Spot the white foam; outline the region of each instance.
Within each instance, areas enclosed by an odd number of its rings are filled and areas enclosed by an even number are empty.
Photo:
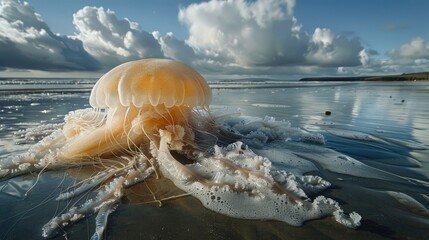
[[[236,115],[222,115],[218,118],[214,113],[218,129],[219,128],[224,132],[236,134],[238,140],[239,140],[253,147],[261,148],[266,144],[275,141],[279,141],[290,140],[310,143],[321,144],[325,143],[324,137],[319,133],[311,133],[299,128],[290,127],[290,122],[282,120],[280,122],[273,117],[266,116],[265,118],[261,118]]]
[[[342,211],[337,202],[329,198],[319,197],[312,202],[306,195],[293,174],[277,171],[274,177],[270,171],[271,163],[268,159],[255,154],[250,150],[245,148],[242,143],[238,142],[223,148],[216,147],[212,157],[201,157],[192,165],[183,165],[175,160],[170,154],[168,145],[172,137],[169,132],[160,131],[161,141],[157,156],[162,174],[173,181],[176,186],[189,193],[201,201],[204,206],[212,210],[229,216],[247,219],[266,219],[279,220],[297,226],[301,225],[304,221],[334,214]],[[354,214],[350,217],[343,215],[336,217],[337,221],[349,227],[355,227],[359,225],[359,218]],[[314,178],[303,179],[308,185],[319,181]],[[279,187],[279,183],[284,187]],[[275,178],[281,181],[277,182]]]

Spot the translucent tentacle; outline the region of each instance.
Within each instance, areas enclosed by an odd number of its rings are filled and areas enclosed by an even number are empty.
[[[100,191],[94,199],[90,199],[78,207],[73,207],[67,212],[59,216],[52,219],[46,224],[43,227],[43,237],[48,237],[53,235],[58,228],[64,227],[83,218],[88,214],[91,214],[100,210],[100,208],[106,204],[112,204],[118,202],[123,195],[123,185],[126,179],[124,177],[120,177],[113,180]]]
[[[107,223],[107,219],[109,214],[114,211],[113,207],[120,199],[123,195],[123,190],[124,188],[145,180],[149,176],[154,172],[154,168],[149,165],[147,158],[143,155],[138,155],[138,156],[128,160],[128,164],[119,169],[111,169],[94,177],[91,181],[85,182],[74,190],[63,193],[56,200],[65,200],[81,194],[92,189],[104,183],[116,174],[120,175],[120,177],[115,178],[108,183],[104,185],[95,198],[88,200],[79,207],[73,207],[65,213],[49,221],[43,228],[43,237],[51,236],[58,228],[66,226],[81,219],[89,214],[98,213],[96,217],[96,231],[91,239],[101,239],[103,233]],[[136,168],[131,168],[132,165]]]
[[[107,172],[103,172],[94,177],[90,180],[83,183],[81,185],[74,189],[60,194],[56,199],[57,200],[63,200],[70,199],[74,197],[84,193],[92,189],[108,179],[109,178],[113,176],[114,172],[115,171],[111,171]]]
[[[98,240],[102,239],[103,234],[107,225],[108,216],[114,211],[115,202],[113,201],[112,201],[103,205],[100,209],[97,215],[95,220],[96,222],[96,227],[95,232],[91,238],[91,240]]]
[[[7,177],[12,177],[17,175],[24,174],[30,172],[35,172],[40,171],[48,165],[50,165],[53,167],[61,167],[64,163],[59,162],[56,158],[59,146],[64,145],[66,139],[62,133],[61,130],[57,130],[36,144],[31,147],[28,152],[17,156],[11,156],[7,158],[0,161],[0,178]]]

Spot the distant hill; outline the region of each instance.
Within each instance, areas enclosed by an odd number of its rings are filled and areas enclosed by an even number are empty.
[[[302,81],[428,81],[429,79],[429,72],[421,72],[417,73],[406,73],[398,75],[393,75],[373,76],[369,76],[349,77],[317,77],[303,78],[299,80]]]

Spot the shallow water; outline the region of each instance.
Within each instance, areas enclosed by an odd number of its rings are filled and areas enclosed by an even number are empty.
[[[139,184],[129,189],[129,193],[115,212],[110,215],[107,231],[107,239],[131,238],[172,239],[182,239],[202,236],[208,239],[300,239],[307,238],[330,239],[346,238],[355,239],[411,238],[418,239],[429,231],[429,132],[429,110],[426,105],[429,100],[429,82],[345,82],[329,83],[270,82],[266,83],[213,84],[213,109],[217,111],[240,111],[242,115],[259,117],[270,116],[291,122],[291,126],[322,134],[326,141],[324,145],[304,146],[290,142],[268,144],[253,151],[271,159],[274,168],[291,170],[291,162],[285,162],[283,158],[292,152],[306,161],[306,165],[300,165],[297,171],[319,175],[334,185],[322,194],[338,201],[346,212],[356,211],[363,217],[362,226],[354,231],[337,224],[332,219],[312,220],[300,227],[293,227],[281,222],[232,219],[210,211],[202,207],[197,199],[186,197],[166,202],[160,209],[157,204],[142,204],[141,195],[146,185]],[[69,111],[88,107],[89,88],[85,84],[85,91],[77,92],[75,88],[59,87],[56,81],[37,87],[37,81],[19,85],[12,82],[3,85],[15,91],[0,91],[0,158],[26,151],[30,146],[14,135],[17,131],[47,123],[60,123]],[[67,206],[68,202],[58,202],[53,199],[69,185],[78,180],[79,176],[63,171],[43,173],[35,185],[37,176],[25,175],[0,182],[0,239],[39,238],[43,224]],[[69,239],[87,238],[92,235],[93,218],[87,218],[64,230]],[[155,191],[178,191],[166,180],[167,190],[161,186],[154,186]],[[329,148],[352,158],[340,157]]]

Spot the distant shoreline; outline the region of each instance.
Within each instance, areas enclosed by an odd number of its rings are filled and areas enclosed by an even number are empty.
[[[298,81],[429,81],[429,72],[420,72],[418,73],[406,73],[398,75],[393,75],[373,76],[369,76],[349,77],[315,77],[303,78]]]

